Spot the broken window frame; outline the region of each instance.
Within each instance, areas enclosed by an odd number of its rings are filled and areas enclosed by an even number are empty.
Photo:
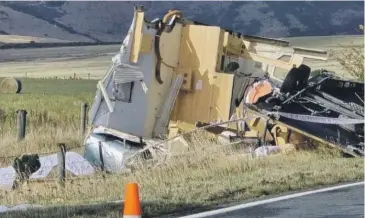
[[[132,95],[134,87],[134,81],[130,81],[132,82],[120,83],[114,83],[113,88],[113,94],[114,100],[123,102],[130,103],[132,102]],[[117,93],[120,91],[124,92],[127,91],[130,93],[124,94],[124,97],[120,98],[120,97]],[[130,87],[125,87],[128,86]]]

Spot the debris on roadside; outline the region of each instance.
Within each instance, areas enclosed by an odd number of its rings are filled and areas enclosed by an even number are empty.
[[[4,168],[0,168],[0,189],[14,189],[19,186],[30,181],[39,181],[48,177],[53,170],[58,165],[57,154],[54,154],[46,156],[40,156],[37,154],[27,154],[15,158],[12,165],[8,167]],[[96,171],[92,165],[79,154],[75,152],[66,152],[65,159],[65,169],[74,175],[78,176],[87,175],[92,175]]]

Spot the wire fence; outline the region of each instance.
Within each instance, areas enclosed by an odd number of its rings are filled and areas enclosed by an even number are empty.
[[[71,151],[84,147],[84,145],[80,145],[71,149],[67,150],[64,142],[57,145],[60,148],[46,152],[38,152],[37,154],[40,158],[41,165],[40,170],[37,171],[35,175],[30,176],[30,178],[36,178],[33,176],[40,175],[37,178],[45,178],[47,173],[41,174],[44,172],[48,172],[47,167],[53,168],[56,166],[63,166],[58,168],[58,175],[59,181],[65,180],[65,173],[66,169],[75,175],[82,175],[81,172],[85,173],[92,167],[96,170],[105,171],[104,158],[113,159],[118,159],[114,156],[109,156],[112,154],[104,154],[102,143],[99,143],[99,159],[100,163],[98,163],[100,169],[95,169],[95,165],[91,166],[90,163],[86,164],[87,161],[80,156],[78,157],[75,156],[76,153]],[[243,121],[249,117],[243,117],[245,118],[232,119],[225,122],[221,122],[203,126],[199,128],[184,133],[160,142],[156,144],[150,144],[140,151],[123,158],[125,163],[133,163],[135,157],[140,157],[143,152],[153,148],[160,152],[160,157],[167,159],[168,158],[172,158],[178,156],[187,156],[192,155],[198,151],[199,149],[184,153],[183,155],[180,153],[175,154],[170,151],[167,152],[165,148],[163,150],[161,147],[165,147],[166,143],[183,136],[205,130],[209,128],[220,126],[231,123]],[[25,130],[26,116],[27,112],[19,109],[17,118],[18,120],[18,129],[17,140],[23,140],[25,136]],[[86,116],[87,106],[84,102],[81,107],[81,122],[80,131],[84,136],[86,129]],[[222,148],[226,146],[230,146],[239,144],[243,142],[242,138],[222,146],[219,144],[201,147],[200,149],[206,151],[207,149]],[[4,161],[14,160],[20,156],[18,155],[12,155],[10,156],[0,156],[0,161]],[[68,158],[68,154],[74,155],[75,161]],[[257,118],[257,116],[251,116],[250,119]],[[80,163],[85,163],[82,165],[75,165]],[[12,175],[15,173],[11,171]],[[155,149],[160,147],[161,149]],[[50,160],[51,164],[48,163]]]
[[[54,154],[60,151],[58,150],[60,149],[55,149],[50,151],[44,152],[38,152],[36,153],[40,156],[45,156]],[[20,156],[22,154],[17,154],[19,155],[12,155],[4,156],[0,156],[0,160],[7,160],[16,158]],[[77,149],[83,148],[84,146],[85,145],[81,145],[67,149],[67,151],[73,151]]]
[[[13,112],[16,113],[16,122],[15,122],[17,134],[16,135],[18,141],[22,141],[25,138],[27,130],[26,127],[28,126],[27,124],[29,121],[28,115],[28,111],[26,110],[17,110]],[[80,124],[79,128],[80,128],[79,132],[82,136],[85,134],[87,127],[88,122],[87,117],[87,112],[89,107],[88,103],[84,102],[83,102],[79,105],[81,106],[80,117]],[[10,118],[14,118],[8,114],[6,115],[10,117]],[[33,125],[39,125],[39,123],[35,124]],[[34,117],[33,120],[34,122]]]
[[[84,73],[80,74],[74,73],[70,75],[58,76],[41,76],[33,77],[28,75],[28,73],[24,73],[24,75],[19,77],[22,78],[29,78],[47,80],[97,80],[102,78],[104,76],[101,74]]]
[[[98,170],[79,154],[76,152],[66,150],[66,145],[63,143],[58,143],[59,151],[46,152],[28,155],[16,156],[12,156],[0,157],[3,159],[13,159],[13,165],[5,168],[0,168],[0,186],[10,187],[14,189],[14,183],[18,180],[22,182],[29,179],[33,180],[50,181],[56,180],[63,186],[66,178],[66,171],[71,173],[71,175],[78,176],[86,176],[93,175]],[[56,168],[57,169],[53,177],[49,178],[49,174]]]
[[[30,172],[28,179],[33,183],[49,183],[47,182],[57,183],[63,187],[65,182],[84,180],[105,180],[105,166],[103,161],[103,158],[111,160],[119,159],[112,154],[108,154],[102,153],[102,149],[98,150],[101,158],[98,164],[92,164],[78,153],[64,149],[61,143],[59,151],[39,153],[39,168],[34,169],[34,172]],[[224,149],[233,145],[241,143],[241,141],[237,141],[235,142],[229,143],[222,145],[213,145],[208,147],[195,149],[195,151],[185,152],[182,154],[176,153],[172,153],[168,155],[169,160],[174,158],[186,158],[199,156],[199,152],[205,152],[214,155],[215,153],[219,153]],[[4,168],[0,168],[0,187],[4,187],[10,189],[16,189],[15,184],[19,180],[19,176],[17,170],[12,166]],[[165,159],[160,159],[163,161],[169,161]],[[0,157],[3,158],[11,158],[10,157]],[[191,158],[189,162],[193,163]],[[138,163],[134,163],[137,167]],[[17,155],[12,157],[17,158]],[[135,158],[136,161],[139,158]],[[159,165],[153,164],[157,166]]]
[[[90,163],[83,157],[73,150],[85,147],[81,145],[67,149],[66,143],[58,143],[58,148],[47,152],[37,152],[39,166],[31,171],[26,166],[30,162],[19,163],[15,166],[17,159],[25,159],[30,157],[30,155],[20,155],[0,156],[0,162],[7,161],[12,161],[13,165],[5,168],[0,168],[0,187],[3,186],[14,189],[18,181],[23,182],[30,179],[33,182],[56,182],[64,188],[67,176],[67,181],[83,179],[93,179],[91,180],[105,179],[106,166],[103,159],[112,159],[116,160],[121,157],[115,156],[105,151],[101,142],[99,142],[98,163]],[[165,147],[166,143],[170,142],[180,137],[193,134],[210,128],[243,121],[249,118],[253,119],[259,116],[250,116],[212,124],[203,126],[199,128],[181,134],[166,140],[145,146],[145,148],[133,154],[122,157],[123,161],[121,162],[119,167],[124,167],[121,165],[130,165],[136,163],[143,152],[149,149],[155,149],[161,147]],[[181,153],[166,152],[166,149],[156,149],[161,152],[159,157],[161,158],[155,166],[159,166],[161,163],[165,163],[172,159],[177,157],[182,158],[189,158],[195,156],[200,152],[217,153],[218,149],[220,153],[224,148],[243,143],[243,138],[239,138],[234,141],[223,144],[211,144],[208,146],[204,146]],[[19,109],[17,119],[17,139],[21,141],[25,138],[26,111]],[[86,103],[81,104],[81,117],[80,131],[83,136],[86,130],[86,112],[88,107]],[[253,156],[252,146],[250,148],[249,156]],[[102,171],[102,175],[95,174]],[[23,166],[22,170],[19,166]],[[23,174],[26,174],[25,178]]]
[[[26,154],[6,155],[0,156],[0,162],[7,163],[12,166],[5,168],[0,168],[0,186],[5,185],[14,184],[14,181],[18,179],[23,180],[23,174],[30,174],[25,170],[29,170],[29,159],[33,155],[37,155],[39,168],[36,172],[33,170],[32,175],[28,175],[25,177],[32,179],[40,178],[44,179],[52,169],[58,166],[57,175],[59,183],[60,182],[64,181],[66,174],[66,169],[74,175],[90,174],[94,168],[79,154],[72,151],[83,147],[83,145],[73,146],[67,150],[65,143],[58,143],[58,148],[45,152],[38,152],[34,151],[32,155]],[[25,110],[17,110],[16,113],[16,138],[18,142],[23,141],[26,135],[27,117],[28,112]],[[87,117],[88,103],[81,103],[81,113],[80,132],[81,136],[84,136],[87,128]]]

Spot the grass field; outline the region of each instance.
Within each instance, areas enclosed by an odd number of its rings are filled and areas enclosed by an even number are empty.
[[[364,180],[364,166],[363,159],[353,158],[342,158],[338,152],[324,148],[314,151],[302,151],[286,155],[280,154],[261,159],[244,158],[230,149],[223,151],[219,150],[207,149],[203,154],[199,149],[203,147],[215,147],[216,142],[209,141],[205,138],[199,137],[195,142],[196,151],[177,159],[172,159],[168,166],[151,169],[142,168],[133,175],[108,175],[104,178],[99,174],[83,180],[73,179],[68,180],[65,189],[58,189],[55,184],[53,173],[48,181],[26,185],[14,191],[0,190],[1,204],[9,206],[24,203],[49,204],[73,204],[108,201],[122,199],[125,182],[135,181],[141,185],[141,196],[144,201],[153,201],[153,204],[144,206],[144,212],[148,214],[154,214],[170,212],[187,207],[195,207],[208,206],[278,193],[323,185],[327,185],[352,181]],[[0,158],[0,167],[11,166],[14,156],[26,153],[53,153],[59,150],[55,143],[62,142],[66,143],[68,148],[82,153],[82,138],[79,133],[81,103],[86,102],[90,104],[94,96],[96,88],[96,80],[71,80],[22,78],[23,88],[22,94],[0,94],[0,101],[0,148],[1,152],[0,157],[13,156],[8,158]],[[85,78],[87,74],[91,72],[91,78],[99,78],[107,71],[112,55],[106,55],[110,50],[97,57],[83,57],[67,59],[67,57],[37,60],[38,56],[33,54],[34,60],[0,63],[0,76],[20,76],[28,71],[28,76],[47,77],[63,77],[71,76],[75,73]],[[24,141],[18,143],[15,138],[16,114],[17,109],[24,109],[28,111],[27,135]],[[104,212],[114,218],[120,211],[109,211],[96,211],[94,215]]]
[[[55,59],[45,60],[40,60],[32,62],[13,62],[4,64],[0,64],[0,72],[11,72],[11,74],[7,73],[2,75],[3,76],[24,77],[36,78],[43,77],[52,77],[56,76],[63,79],[64,78],[73,77],[75,73],[77,77],[86,78],[90,75],[90,79],[99,79],[105,74],[108,67],[111,62],[110,58],[102,57],[97,57],[93,58],[81,59],[72,58],[71,60],[66,58],[54,60]]]
[[[4,94],[0,94],[0,104],[3,112],[1,118],[1,134],[3,139],[0,147],[3,155],[10,155],[21,154],[18,152],[28,152],[32,151],[43,152],[47,152],[50,147],[55,146],[54,141],[50,139],[55,137],[59,140],[68,139],[77,140],[78,134],[73,134],[79,130],[81,103],[86,102],[90,104],[95,92],[96,84],[96,80],[80,80],[40,79],[28,78],[22,79],[23,85],[23,90],[21,95]],[[23,109],[28,111],[28,116],[27,136],[26,140],[19,145],[14,144],[16,127],[16,110]],[[45,133],[40,135],[37,133]]]

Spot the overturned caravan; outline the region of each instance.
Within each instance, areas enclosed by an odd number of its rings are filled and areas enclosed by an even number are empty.
[[[190,123],[193,127],[230,120],[245,101],[249,81],[253,78],[269,77],[273,84],[280,85],[283,81],[277,73],[290,71],[293,67],[301,65],[305,57],[320,60],[326,60],[327,52],[301,48],[292,47],[285,41],[244,35],[225,30],[216,26],[209,26],[193,21],[185,19],[180,11],[174,10],[169,11],[162,19],[147,21],[142,7],[136,7],[132,23],[118,54],[112,58],[112,65],[103,79],[98,82],[96,95],[89,113],[89,122],[93,127],[85,140],[85,158],[93,164],[97,166],[103,165],[107,171],[119,171],[125,168],[125,159],[141,152],[147,158],[153,156],[157,151],[152,151],[145,148],[177,134],[182,129],[180,124]],[[262,134],[251,125],[252,131],[256,131],[257,138]],[[219,128],[230,129],[229,124]],[[289,61],[280,60],[284,57],[289,57]]]

